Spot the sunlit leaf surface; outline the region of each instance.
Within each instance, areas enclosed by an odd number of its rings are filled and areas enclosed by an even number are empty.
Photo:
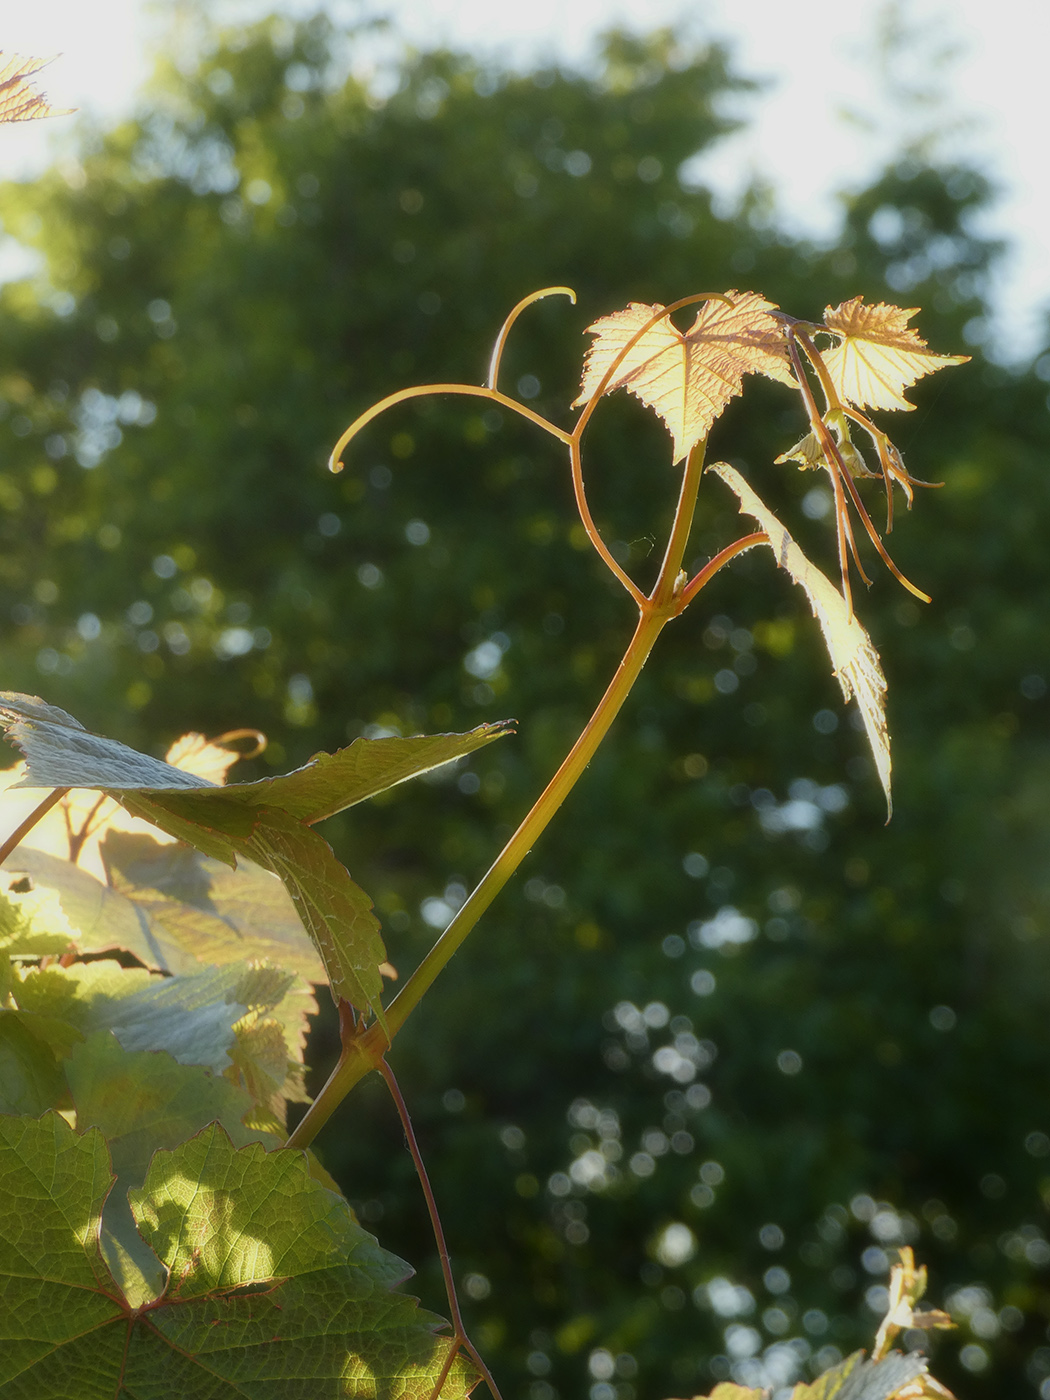
[[[822,358],[841,398],[855,407],[909,411],[915,407],[904,398],[902,391],[922,377],[943,367],[967,362],[970,357],[937,355],[930,351],[916,330],[906,325],[919,308],[904,309],[888,304],[865,305],[859,296],[834,308],[827,307],[824,320],[829,330],[841,337],[839,344],[822,352]]]
[[[762,373],[794,386],[787,359],[782,328],[768,313],[776,307],[756,293],[733,291],[726,293],[732,305],[717,299],[702,303],[690,330],[682,334],[666,316],[648,329],[628,351],[606,386],[605,393],[624,386],[663,419],[674,439],[674,461],[681,460],[708,431],[731,398],[741,393],[744,373]],[[663,307],[632,302],[625,310],[601,318],[587,329],[597,337],[587,354],[578,405],[589,402],[619,354]]]
[[[885,713],[886,683],[878,656],[866,631],[833,584],[804,554],[777,517],[768,509],[737,470],[722,462],[709,468],[737,494],[743,511],[759,522],[780,565],[804,589],[825,638],[835,674],[847,701],[855,694],[887,803],[888,812],[892,810],[890,745]]]
[[[0,123],[13,123],[54,116],[68,115],[68,111],[61,111],[51,107],[47,100],[33,85],[30,79],[44,67],[49,60],[16,55],[5,56],[0,52]]]
[[[301,1395],[316,1400],[427,1400],[439,1376],[452,1343],[434,1334],[440,1320],[419,1309],[414,1299],[392,1290],[409,1272],[355,1222],[345,1201],[312,1179],[303,1153],[265,1150],[256,1144],[237,1150],[217,1124],[172,1150],[155,1154],[141,1188],[130,1193],[130,1205],[141,1236],[158,1261],[159,1298],[147,1312],[137,1313],[115,1283],[98,1246],[102,1208],[113,1182],[105,1139],[97,1129],[78,1137],[57,1114],[40,1119],[0,1118],[0,1182],[7,1207],[0,1215],[0,1393],[35,1400],[132,1395],[139,1397],[204,1396],[219,1400]],[[442,1390],[443,1400],[463,1400],[476,1378],[458,1355]]]
[[[469,734],[357,742],[333,755],[319,755],[296,773],[251,784],[219,786],[89,731],[67,713],[29,695],[0,694],[0,721],[27,758],[23,786],[94,788],[117,798],[128,811],[234,869],[239,854],[279,876],[322,958],[333,995],[382,1018],[380,965],[385,962],[385,952],[370,898],[356,885],[325,841],[306,825],[506,734],[506,725],[485,725]]]

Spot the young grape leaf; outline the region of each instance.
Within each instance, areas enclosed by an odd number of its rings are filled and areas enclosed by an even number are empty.
[[[4,63],[0,53],[0,123],[17,122],[62,115],[69,115],[69,110],[61,111],[51,107],[44,96],[37,91],[29,80],[50,61],[12,54]]]
[[[236,749],[227,746],[221,741],[212,741],[198,732],[188,732],[173,743],[165,755],[165,762],[220,786],[226,784],[229,770],[242,756]],[[252,731],[246,731],[257,738],[257,753],[265,743],[264,736]],[[243,737],[244,731],[237,731],[237,737]]]
[[[217,1124],[172,1150],[155,1154],[141,1189],[131,1192],[131,1207],[141,1236],[162,1264],[167,1288],[148,1311],[140,1313],[120,1294],[99,1251],[101,1209],[112,1184],[104,1139],[96,1129],[79,1138],[57,1114],[40,1119],[0,1118],[0,1184],[11,1207],[0,1215],[0,1325],[6,1344],[0,1355],[0,1393],[50,1400],[76,1395],[199,1396],[228,1400],[297,1393],[325,1400],[429,1400],[453,1343],[434,1334],[441,1321],[420,1309],[414,1299],[392,1290],[409,1272],[354,1221],[346,1202],[311,1179],[304,1154],[251,1145],[237,1151]],[[464,1400],[477,1378],[462,1355],[454,1358],[441,1400]]]
[[[723,462],[708,467],[736,493],[743,512],[755,519],[766,534],[778,563],[805,590],[814,614],[820,624],[836,676],[847,701],[855,694],[875,763],[886,796],[888,815],[892,813],[890,744],[885,715],[886,683],[878,656],[867,633],[836,588],[819,569],[808,560],[782,523],[764,504],[737,470]]]
[[[731,304],[716,299],[702,303],[690,330],[682,334],[666,316],[648,329],[627,352],[605,388],[606,394],[624,386],[663,419],[674,440],[674,462],[681,460],[706,435],[731,398],[741,393],[744,373],[761,373],[793,386],[782,327],[768,314],[776,306],[754,292],[726,292]],[[597,337],[587,353],[580,393],[573,406],[588,404],[617,357],[656,314],[665,309],[660,305],[630,304],[625,310],[600,318],[587,329]]]
[[[902,391],[922,377],[943,367],[967,362],[971,357],[937,355],[930,351],[915,329],[907,327],[907,322],[920,308],[902,309],[890,304],[865,305],[859,296],[834,308],[826,308],[824,320],[829,331],[840,337],[839,344],[821,352],[821,357],[841,399],[855,407],[911,411],[915,406],[904,398]]]
[[[730,1381],[717,1384],[706,1400],[765,1400],[766,1392],[735,1384]]]

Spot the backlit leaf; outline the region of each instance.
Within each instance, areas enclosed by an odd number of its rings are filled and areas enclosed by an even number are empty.
[[[855,407],[910,411],[916,406],[904,399],[902,391],[922,377],[943,367],[967,362],[970,357],[937,355],[927,349],[926,342],[907,323],[919,308],[904,309],[888,304],[865,305],[859,296],[834,308],[826,308],[824,320],[829,330],[841,338],[839,344],[820,353],[841,399]]]
[[[245,856],[280,877],[324,962],[332,994],[382,1018],[380,965],[386,960],[372,905],[322,839],[306,825],[506,734],[506,726],[486,725],[470,734],[403,740],[361,740],[335,755],[321,755],[292,775],[255,784],[217,786],[84,729],[73,717],[35,697],[3,692],[0,696],[0,721],[25,755],[27,770],[21,786],[93,787],[118,799],[129,813],[150,821],[175,838],[234,868],[237,855]]]
[[[468,754],[511,732],[505,723],[485,724],[465,734],[444,734],[404,738],[358,739],[338,752],[316,754],[304,766],[287,774],[250,783],[230,784],[225,790],[230,799],[252,806],[264,805],[281,809],[308,823],[317,822],[405,781]]]
[[[891,756],[885,713],[886,684],[879,658],[866,631],[833,584],[804,554],[777,517],[768,509],[737,470],[723,462],[708,468],[728,484],[740,500],[742,511],[756,519],[779,563],[804,590],[820,626],[845,700],[856,697],[878,773],[891,811]]]
[[[434,1332],[441,1322],[394,1288],[409,1272],[355,1222],[345,1201],[312,1179],[303,1153],[267,1151],[255,1143],[237,1151],[217,1124],[173,1150],[155,1154],[141,1189],[131,1192],[131,1207],[141,1235],[158,1259],[164,1293],[147,1313],[137,1314],[112,1280],[99,1249],[100,1219],[112,1181],[103,1135],[96,1130],[78,1137],[57,1114],[40,1119],[0,1118],[0,1185],[9,1208],[0,1214],[0,1393],[37,1400],[68,1400],[68,1396],[203,1396],[223,1400],[298,1394],[324,1400],[428,1400],[452,1345]],[[441,1400],[464,1400],[476,1378],[464,1358],[454,1358]]]
[[[313,982],[325,981],[325,968],[281,881],[249,860],[239,860],[236,868],[174,843],[161,844],[152,836],[109,830],[100,846],[111,881],[108,885],[77,865],[24,843],[8,860],[4,875],[29,877],[40,892],[53,892],[72,930],[73,944],[79,952],[129,951],[147,967],[170,973],[193,972],[203,964],[225,965],[246,959],[267,959]],[[62,952],[57,933],[44,951]]]
[[[380,965],[386,959],[371,899],[358,887],[318,833],[285,812],[205,800],[212,792],[227,793],[231,789],[215,789],[193,794],[170,792],[127,792],[122,795],[127,808],[181,839],[222,858],[241,854],[277,875],[286,887],[299,916],[323,960],[333,999],[344,998],[359,1010],[369,1009],[382,1018]]]
[[[12,956],[32,957],[68,953],[75,945],[75,933],[54,891],[20,888],[21,882],[5,871],[10,884],[7,893],[0,892],[0,950]]]
[[[149,836],[110,830],[100,849],[111,887],[147,921],[164,962],[142,959],[167,971],[189,971],[195,963],[224,965],[244,959],[267,959],[318,983],[326,978],[324,966],[295,909],[287,890],[277,877],[246,858],[239,859],[235,871],[224,862],[177,844],[161,843]]]
[[[28,772],[19,786],[92,787],[118,799],[128,812],[153,823],[173,837],[234,868],[239,853],[279,876],[323,959],[333,996],[382,1017],[380,965],[386,960],[372,905],[322,839],[305,825],[507,734],[506,725],[487,725],[469,734],[402,740],[361,740],[334,755],[321,755],[296,773],[254,784],[217,786],[84,729],[73,717],[33,696],[0,693],[0,722],[25,755]]]
[[[70,114],[51,107],[44,96],[36,90],[29,80],[51,60],[14,55],[6,57],[0,52],[0,123],[16,122]]]
[[[334,754],[319,754],[293,773],[252,783],[221,786],[184,769],[140,753],[115,740],[88,732],[73,716],[32,696],[0,691],[0,722],[25,756],[28,770],[16,787],[88,788],[116,794],[128,791],[193,789],[213,794],[213,800],[281,809],[312,823],[402,782],[464,755],[510,732],[506,724],[486,724],[469,733],[370,740],[360,739]]]
[[[174,1147],[211,1122],[218,1120],[237,1143],[244,1144],[256,1135],[243,1125],[252,1103],[246,1092],[200,1066],[180,1064],[168,1053],[151,1051],[129,1052],[109,1033],[101,1030],[76,1047],[64,1068],[76,1111],[77,1131],[99,1128],[107,1140],[116,1181],[103,1210],[100,1239],[103,1255],[129,1301],[140,1304],[157,1296],[164,1284],[163,1269],[135,1228],[127,1198],[128,1188],[140,1186],[155,1150]]]
[[[730,399],[741,392],[744,373],[762,373],[794,386],[781,327],[768,313],[776,307],[757,293],[726,292],[731,304],[716,299],[702,303],[690,330],[682,334],[666,316],[643,333],[614,372],[604,392],[625,387],[662,418],[674,438],[674,461],[680,461],[707,433]],[[632,303],[624,310],[599,319],[587,329],[597,337],[587,354],[580,394],[574,406],[588,403],[619,354],[663,307]]]

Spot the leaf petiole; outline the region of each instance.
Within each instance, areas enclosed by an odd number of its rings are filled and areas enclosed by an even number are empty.
[[[69,792],[70,788],[55,788],[19,825],[0,846],[0,865],[1,867],[25,837],[47,813],[55,805]]]

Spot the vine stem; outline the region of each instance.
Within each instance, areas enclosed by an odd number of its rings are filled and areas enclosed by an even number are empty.
[[[564,801],[593,756],[626,699],[664,625],[674,613],[655,609],[642,613],[630,643],[602,699],[565,760],[484,877],[385,1012],[389,1038],[398,1033],[411,1013],[523,860]],[[346,1095],[372,1070],[378,1068],[389,1041],[381,1026],[376,1022],[344,1044],[339,1060],[317,1098],[285,1142],[290,1149],[308,1146]]]
[[[46,814],[54,806],[69,792],[70,788],[56,788],[34,809],[0,846],[0,866],[2,866],[24,838]]]
[[[307,1148],[343,1099],[371,1070],[378,1069],[389,1043],[532,848],[587,767],[626,700],[665,624],[682,612],[697,590],[685,591],[681,565],[694,514],[706,443],[701,441],[688,455],[666,553],[650,596],[640,595],[638,623],[630,642],[601,700],[570,752],[484,877],[385,1012],[386,1032],[377,1021],[353,1036],[345,1036],[339,1060],[318,1096],[285,1143],[288,1148]],[[709,567],[704,582],[714,573]]]
[[[451,1368],[457,1350],[462,1347],[476,1364],[490,1390],[493,1400],[502,1400],[501,1394],[487,1366],[466,1332],[455,1286],[450,1257],[434,1194],[404,1098],[397,1080],[385,1057],[381,1057],[377,1065],[395,1105],[424,1196],[439,1255],[449,1309],[453,1324],[454,1345],[432,1394],[432,1400],[438,1397]]]

